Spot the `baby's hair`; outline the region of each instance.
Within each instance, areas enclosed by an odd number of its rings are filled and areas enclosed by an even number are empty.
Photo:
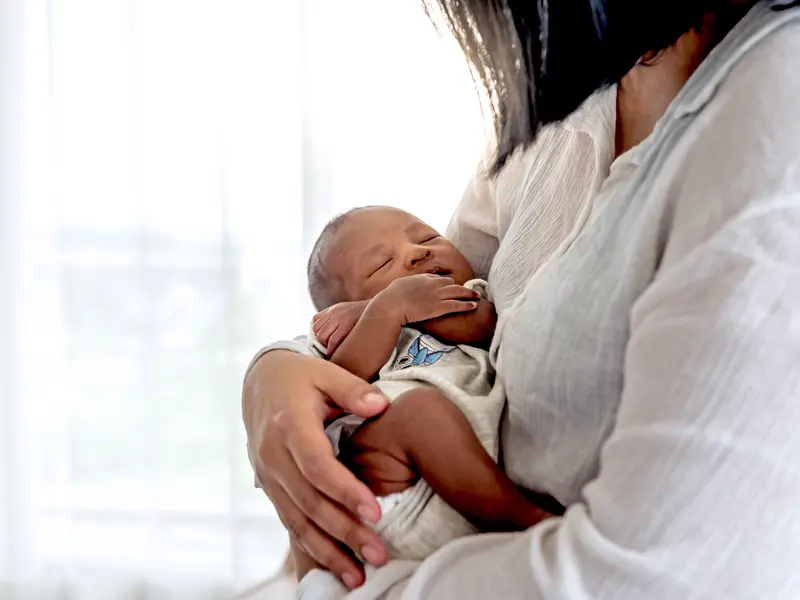
[[[349,210],[336,216],[326,224],[316,241],[310,254],[307,266],[308,289],[313,304],[317,311],[321,311],[335,304],[344,300],[344,293],[339,275],[330,273],[325,264],[327,254],[336,235],[344,224],[348,217],[365,207],[357,207]]]

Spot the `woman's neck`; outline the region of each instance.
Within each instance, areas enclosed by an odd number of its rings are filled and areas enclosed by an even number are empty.
[[[642,142],[652,132],[655,125],[687,81],[713,48],[730,30],[755,2],[749,0],[742,2],[731,2],[731,9],[720,13],[707,15],[701,26],[686,33],[674,44],[660,53],[646,57],[622,78],[618,87],[617,102],[617,117],[615,139],[615,155],[618,156]]]

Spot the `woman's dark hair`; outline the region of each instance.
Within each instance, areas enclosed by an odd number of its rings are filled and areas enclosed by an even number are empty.
[[[700,24],[704,15],[732,3],[727,0],[423,0],[427,13],[436,24],[443,24],[454,35],[466,57],[477,85],[484,94],[484,104],[490,112],[495,136],[495,154],[490,163],[491,173],[496,174],[516,150],[531,143],[542,124],[564,119],[598,88],[617,81],[647,52],[662,50],[672,44],[684,33]]]

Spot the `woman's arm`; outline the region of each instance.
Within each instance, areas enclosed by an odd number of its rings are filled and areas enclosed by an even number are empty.
[[[249,375],[256,365],[267,353],[278,350],[283,350],[309,356],[314,356],[308,346],[307,340],[305,336],[300,336],[292,340],[279,341],[268,345],[260,349],[251,360],[247,367],[243,380],[243,400],[246,391],[248,389],[246,385]],[[247,447],[247,451],[248,459],[254,472],[254,487],[264,489],[256,473],[255,454],[249,438],[248,436]]]

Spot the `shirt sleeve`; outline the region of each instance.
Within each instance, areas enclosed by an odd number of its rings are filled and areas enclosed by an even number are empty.
[[[499,246],[497,205],[492,182],[485,173],[485,169],[479,166],[469,183],[449,224],[446,233],[448,238],[466,258],[479,278],[486,279],[493,260]]]
[[[768,54],[781,37],[776,35],[763,51],[774,60],[745,59],[695,124],[700,131],[683,156],[662,266],[633,309],[624,369],[624,386],[615,428],[602,450],[599,476],[584,488],[584,502],[571,506],[562,518],[550,519],[522,534],[477,536],[453,543],[426,560],[412,578],[399,580],[390,591],[372,597],[409,600],[456,598],[464,600],[487,598],[565,599],[794,598],[800,588],[800,273],[800,126],[795,115],[800,82],[784,56],[800,55],[800,41],[793,27],[794,42]]]
[[[607,176],[614,153],[614,133],[616,87],[600,91],[565,122],[553,123],[543,128],[532,146],[512,157],[496,178],[490,177],[483,165],[479,165],[464,194],[448,227],[447,236],[468,260],[479,278],[486,280],[506,233],[515,244],[507,249],[503,258],[505,265],[525,263],[527,273],[537,270],[589,215],[592,197]],[[527,224],[529,238],[522,244],[516,244],[522,232],[510,233],[514,222]]]
[[[292,340],[285,340],[272,343],[265,346],[258,351],[251,360],[245,372],[244,379],[246,379],[252,369],[259,359],[269,352],[275,350],[286,350],[305,355],[313,356],[314,354],[309,345],[307,336],[299,336]]]

